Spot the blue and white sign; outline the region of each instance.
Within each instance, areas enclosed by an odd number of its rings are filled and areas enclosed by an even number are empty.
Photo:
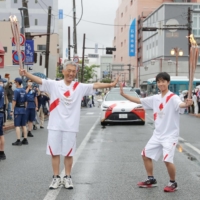
[[[25,64],[28,65],[33,65],[34,61],[34,40],[26,40],[25,45]]]
[[[132,57],[136,56],[136,52],[135,49],[136,51],[135,45],[136,47],[136,19],[134,19],[131,24],[129,32],[129,56]]]
[[[63,19],[63,9],[59,9],[59,19]]]

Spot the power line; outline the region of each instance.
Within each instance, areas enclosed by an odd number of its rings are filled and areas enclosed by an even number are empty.
[[[83,0],[81,0],[81,4],[82,10],[81,16],[77,24],[76,23],[76,27],[80,22],[82,18],[83,14]]]

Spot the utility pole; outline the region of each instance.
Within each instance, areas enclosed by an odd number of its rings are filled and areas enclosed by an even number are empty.
[[[51,9],[52,9],[50,5],[48,8],[48,16],[47,25],[47,29],[46,44],[46,48],[45,61],[46,75],[48,78],[49,64],[49,55],[50,43],[50,39],[51,23]]]
[[[73,0],[73,39],[74,51],[74,55],[77,54],[77,36],[76,21],[76,7],[75,0]]]
[[[30,28],[29,17],[28,7],[27,0],[22,0],[22,6],[26,8],[26,10],[24,10],[24,27],[26,28]],[[31,37],[30,31],[31,30],[25,32],[25,38],[29,40],[33,39]]]
[[[71,51],[70,38],[70,27],[68,27],[68,59],[70,62],[71,55]]]
[[[192,31],[191,24],[191,9],[189,6],[188,11],[188,36],[190,36],[191,34],[191,29]],[[190,42],[190,38],[188,37],[188,77],[190,77],[190,50],[191,46]]]
[[[84,64],[85,50],[85,33],[83,36],[83,45],[82,58],[82,64],[81,77],[81,81],[83,84],[83,76],[84,68]]]

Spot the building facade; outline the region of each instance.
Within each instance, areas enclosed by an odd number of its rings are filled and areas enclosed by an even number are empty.
[[[188,39],[185,37],[188,36],[188,7],[195,11],[199,12],[191,14],[192,26],[192,32],[198,43],[200,37],[200,3],[172,3],[164,3],[157,9],[144,19],[143,24],[143,28],[148,27],[158,27],[159,29],[155,31],[143,31],[143,57],[142,66],[139,66],[139,75],[140,85],[150,78],[154,78],[158,72],[167,72],[173,76],[189,76],[189,66],[188,62],[189,58],[189,51],[188,53],[189,46]],[[178,48],[179,52],[182,51],[183,55],[178,54],[177,61],[175,55],[171,55],[171,50],[176,49],[174,48]],[[195,77],[200,79],[200,67],[197,66]],[[172,28],[167,30],[161,28]],[[185,30],[178,30],[181,28],[185,28]],[[200,65],[200,58],[198,63]]]
[[[126,72],[128,68],[127,65],[130,64],[132,69],[131,72],[134,76],[132,85],[134,85],[138,86],[139,84],[139,80],[138,76],[139,72],[138,67],[138,54],[141,54],[139,55],[140,57],[143,52],[142,47],[140,48],[138,53],[137,44],[136,45],[136,55],[132,57],[129,56],[129,29],[130,25],[135,18],[138,23],[138,17],[141,16],[145,18],[146,17],[164,3],[168,2],[176,4],[177,2],[182,3],[184,2],[185,4],[193,2],[195,3],[200,2],[200,0],[145,0],[122,0],[119,2],[119,6],[116,12],[116,16],[115,21],[113,46],[115,46],[117,50],[117,51],[113,53],[113,62],[117,64],[122,64],[124,65],[124,69]],[[142,63],[142,58],[141,56],[140,63]],[[137,29],[139,27],[136,27],[136,31]],[[136,34],[137,38],[138,34]]]
[[[45,0],[41,1],[37,0],[30,0],[32,1],[28,1],[27,6],[28,4],[29,19],[30,27],[28,32],[37,33],[43,33],[47,31],[47,21],[48,7],[50,6],[52,7],[51,30],[52,33],[58,33],[58,0]],[[21,17],[20,12],[18,8],[22,7],[22,0],[0,0],[0,21],[4,21],[3,20],[7,21],[11,15],[15,15],[20,23],[21,25]]]

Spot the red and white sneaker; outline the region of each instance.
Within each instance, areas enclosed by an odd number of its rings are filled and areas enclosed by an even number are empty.
[[[143,182],[139,182],[137,185],[141,188],[149,188],[156,187],[157,186],[157,182],[156,179],[148,179]]]
[[[170,182],[167,184],[169,185],[164,188],[164,192],[175,192],[178,188],[178,186],[176,182],[172,183]]]

